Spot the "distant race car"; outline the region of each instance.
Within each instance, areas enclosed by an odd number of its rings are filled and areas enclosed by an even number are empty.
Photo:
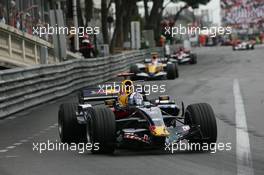
[[[145,63],[144,64],[140,63],[134,64],[130,66],[130,72],[135,74],[130,78],[133,80],[140,80],[138,79],[145,80],[163,79],[165,78],[170,79],[174,79],[179,77],[178,66],[176,61],[170,61],[166,58],[158,58],[157,63],[152,63],[151,59],[145,59]]]
[[[191,51],[181,48],[182,49],[180,49],[169,57],[172,59],[173,59],[177,60],[178,64],[183,64],[187,63],[192,64],[197,64],[197,55],[193,53],[191,53]]]
[[[185,109],[183,103],[181,108],[167,95],[161,96],[153,100],[148,100],[143,94],[133,91],[130,87],[134,85],[132,81],[126,79],[121,82],[122,90],[115,92],[111,90],[112,94],[91,94],[89,89],[82,90],[78,103],[71,103],[61,104],[59,109],[58,118],[59,135],[62,143],[92,143],[91,153],[103,153],[107,154],[112,153],[118,148],[134,148],[138,149],[149,148],[156,148],[160,149],[171,143],[176,143],[182,140],[187,140],[191,143],[200,144],[208,144],[215,143],[217,139],[217,127],[215,115],[211,106],[206,103],[191,104]],[[97,102],[101,101],[104,105],[91,105],[92,101]]]
[[[221,45],[224,46],[232,46],[233,41],[230,39],[224,39],[221,41]]]
[[[234,51],[239,50],[253,50],[254,48],[255,43],[251,41],[246,41],[248,42],[244,41],[242,42],[238,42],[233,44],[233,49]]]

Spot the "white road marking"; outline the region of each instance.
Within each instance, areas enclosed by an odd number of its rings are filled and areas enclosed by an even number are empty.
[[[25,139],[24,139],[20,141],[20,142],[24,143],[29,141]]]
[[[7,117],[6,120],[12,120],[16,118],[17,117],[12,116],[11,117]]]
[[[57,128],[55,127],[59,125],[56,123],[52,125],[47,128],[44,129],[37,133],[32,136],[30,136],[25,139],[21,140],[18,142],[17,142],[10,146],[6,147],[6,149],[4,149],[0,150],[0,153],[4,153],[9,151],[11,149],[17,148],[15,147],[21,145],[22,145],[22,144],[27,142],[35,137],[41,136],[40,135],[45,133],[51,129],[55,128]],[[12,119],[16,118],[14,117],[12,118],[10,119]]]
[[[27,140],[29,140],[33,139],[33,136],[29,136],[28,138],[27,136]]]
[[[37,133],[32,136],[34,137],[38,137],[40,135]]]
[[[19,143],[15,143],[12,145],[18,146],[22,144],[23,143],[17,142]]]
[[[9,146],[5,148],[9,149],[12,149],[16,147],[17,146]]]
[[[59,125],[57,123],[55,124],[50,126],[50,128],[55,128]]]
[[[254,175],[251,152],[250,149],[250,144],[247,126],[245,109],[241,93],[238,79],[235,79],[233,83],[233,87],[234,99],[235,107],[236,127],[236,146],[237,166],[237,174],[240,175]]]
[[[4,157],[7,158],[17,158],[19,156],[11,156],[13,155],[9,156],[10,155]]]

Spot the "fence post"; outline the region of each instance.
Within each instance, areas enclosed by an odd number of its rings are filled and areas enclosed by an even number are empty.
[[[26,40],[22,39],[22,54],[24,62],[26,58],[25,44],[25,41]]]
[[[34,47],[35,61],[36,64],[38,64],[38,56],[37,49],[37,45],[35,43]]]
[[[8,46],[9,56],[12,57],[12,43],[11,34],[8,34]]]

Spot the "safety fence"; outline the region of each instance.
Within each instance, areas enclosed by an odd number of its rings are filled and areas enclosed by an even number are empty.
[[[84,87],[98,84],[114,78],[119,72],[127,71],[130,65],[134,63],[141,62],[146,58],[150,57],[150,53],[153,51],[159,52],[161,56],[163,53],[163,49],[159,48],[153,48],[153,49],[133,51],[129,51],[121,54],[105,57],[86,59],[77,59],[59,63],[43,65],[38,65],[31,67],[10,69],[0,72],[0,119],[15,113],[44,103],[67,95]]]

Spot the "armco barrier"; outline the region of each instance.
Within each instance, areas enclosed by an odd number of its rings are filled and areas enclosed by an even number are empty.
[[[120,72],[128,70],[130,64],[134,63],[141,62],[147,57],[150,57],[150,53],[155,50],[159,52],[162,56],[163,49],[159,48],[144,50],[132,51],[112,56],[88,59],[78,59],[50,65],[42,65],[26,68],[21,68],[11,69],[0,72],[0,118],[3,118],[20,111],[62,97],[71,93],[84,87],[93,85],[107,81],[115,77]]]

